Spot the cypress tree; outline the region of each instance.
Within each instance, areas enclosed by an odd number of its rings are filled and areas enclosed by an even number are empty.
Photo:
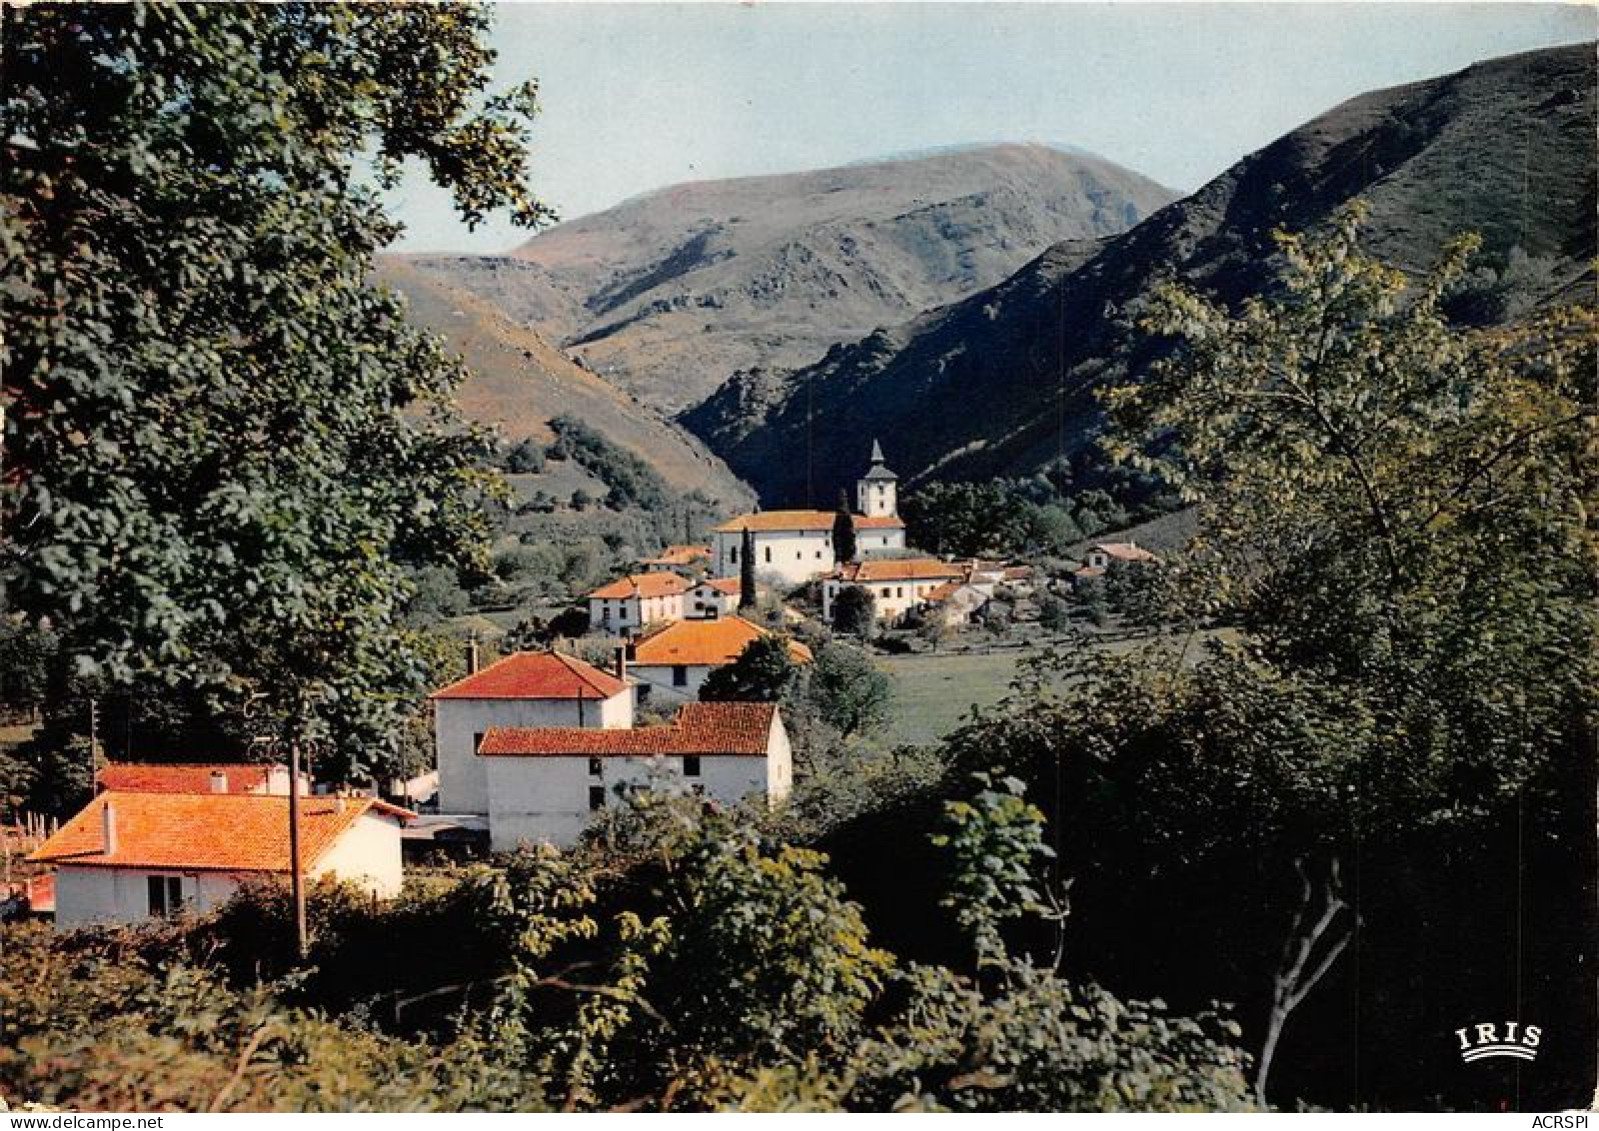
[[[840,565],[855,561],[858,555],[858,549],[853,520],[848,503],[847,494],[841,490],[839,496],[839,502],[832,530],[832,538],[835,560]]]
[[[740,556],[740,592],[738,607],[740,611],[753,608],[756,602],[755,557],[755,544],[752,530],[746,526],[742,533]]]

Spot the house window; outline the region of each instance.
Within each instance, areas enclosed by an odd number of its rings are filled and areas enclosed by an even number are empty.
[[[796,551],[796,560],[802,560],[803,556],[803,551]]]
[[[652,689],[650,684],[642,682],[637,685],[637,699],[639,704],[644,704],[649,702]]]
[[[591,785],[588,790],[589,810],[595,811],[605,808],[605,787],[601,785]]]
[[[674,687],[685,687],[688,682],[688,675],[686,665],[674,665],[672,669],[672,682]]]
[[[770,563],[772,560],[772,551],[770,546],[764,548],[764,558],[765,562]]]
[[[590,776],[595,777],[602,776],[603,766],[602,759],[598,757],[590,757],[588,760],[588,771]]]
[[[814,557],[819,560],[822,558],[822,551],[816,551]]]
[[[475,732],[473,736],[472,748],[474,755],[480,750],[484,737],[484,732]]]
[[[152,917],[165,918],[175,916],[181,912],[183,902],[181,877],[152,875],[147,878],[147,886],[149,913]]]
[[[739,552],[737,548],[730,548],[729,553],[730,561],[737,564]]]
[[[686,777],[699,777],[701,773],[701,763],[700,756],[696,755],[685,755],[683,759],[683,772]]]
[[[900,598],[904,597],[904,587],[896,587],[896,597]]]

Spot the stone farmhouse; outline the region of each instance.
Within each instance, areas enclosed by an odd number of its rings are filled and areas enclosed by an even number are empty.
[[[595,813],[621,801],[633,790],[685,790],[714,801],[732,805],[751,797],[764,798],[769,805],[786,797],[792,786],[792,749],[777,706],[763,703],[687,703],[669,725],[621,729],[493,727],[484,735],[478,754],[487,771],[491,849],[502,852],[523,843],[574,844]]]
[[[766,511],[740,516],[715,528],[712,544],[712,574],[719,576],[738,576],[741,571],[740,555],[745,530],[752,534],[756,576],[774,576],[793,586],[838,568],[831,536],[836,516],[833,511],[809,510]],[[871,466],[857,483],[856,502],[860,512],[853,516],[858,555],[867,556],[903,550],[906,545],[905,525],[897,514],[897,476],[886,468],[880,446],[874,441]]]
[[[289,874],[288,796],[237,792],[136,792],[117,789],[104,791],[28,858],[34,862],[55,864],[55,911],[57,928],[136,923],[188,911],[205,912],[223,903],[248,879]],[[302,870],[309,880],[330,877],[359,885],[377,898],[398,895],[402,880],[400,825],[415,814],[368,797],[315,796],[300,799]]]
[[[687,620],[662,627],[639,638],[629,650],[627,670],[636,679],[639,704],[680,702],[697,698],[704,681],[714,669],[733,662],[755,640],[771,634],[764,628],[735,615],[715,619]],[[810,649],[798,641],[789,641],[789,653],[796,663],[807,664],[814,660]]]
[[[1104,576],[1113,563],[1139,565],[1154,563],[1160,559],[1155,554],[1132,541],[1096,543],[1091,545],[1085,557],[1083,566],[1073,573],[1074,579],[1087,581]]]

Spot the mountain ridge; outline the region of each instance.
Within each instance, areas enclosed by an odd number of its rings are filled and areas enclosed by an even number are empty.
[[[1136,375],[1148,358],[1127,323],[1156,279],[1172,275],[1232,303],[1270,282],[1273,265],[1270,231],[1311,227],[1355,195],[1369,202],[1366,247],[1388,261],[1419,270],[1462,230],[1482,232],[1485,263],[1503,261],[1516,246],[1545,268],[1540,299],[1591,292],[1594,247],[1594,69],[1592,44],[1491,59],[1439,78],[1363,94],[1338,105],[1245,158],[1189,196],[1102,243],[1085,259],[1080,248],[1058,244],[991,288],[829,351],[821,361],[792,372],[742,373],[679,419],[759,490],[767,505],[831,495],[840,479],[806,482],[803,464],[783,454],[806,449],[816,468],[848,467],[848,454],[878,436],[909,486],[925,479],[1027,474],[1057,457],[1080,457],[1092,444],[1100,420],[1091,392],[1109,378]]]

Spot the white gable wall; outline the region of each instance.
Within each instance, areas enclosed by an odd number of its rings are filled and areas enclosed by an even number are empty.
[[[483,815],[489,813],[487,778],[482,759],[476,756],[476,738],[493,727],[600,727],[610,729],[628,728],[633,724],[633,691],[631,687],[608,699],[581,700],[566,699],[435,699],[435,739],[439,776],[439,806],[442,813]]]
[[[371,894],[381,898],[391,898],[399,894],[403,881],[400,822],[397,817],[369,810],[344,833],[306,875],[313,880],[326,876],[359,886]]]

